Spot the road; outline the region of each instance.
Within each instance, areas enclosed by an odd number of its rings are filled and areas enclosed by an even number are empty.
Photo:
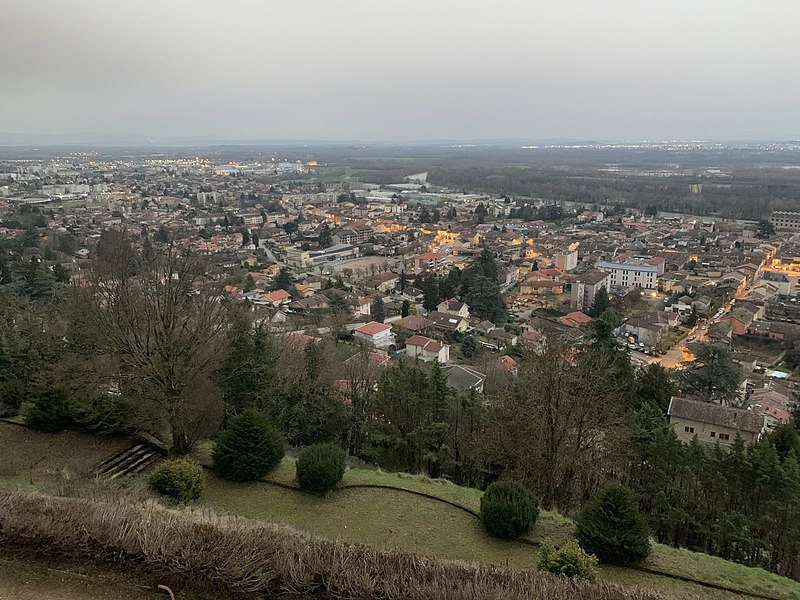
[[[714,323],[719,322],[731,308],[730,303],[723,306],[723,311],[719,317],[699,320],[696,326],[690,330],[686,336],[676,345],[669,350],[662,356],[652,356],[636,351],[630,351],[631,360],[634,364],[641,365],[655,363],[660,363],[663,367],[671,369],[679,368],[684,361],[684,355],[688,344],[697,343],[702,343],[707,341],[707,327]]]

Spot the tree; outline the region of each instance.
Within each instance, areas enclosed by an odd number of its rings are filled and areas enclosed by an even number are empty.
[[[576,523],[576,531],[579,544],[588,552],[596,555],[601,561],[611,564],[632,564],[642,561],[650,552],[649,532],[645,521],[638,511],[635,497],[629,489],[617,484],[612,483],[607,485],[596,494],[583,510]]]
[[[320,248],[327,248],[333,245],[333,237],[330,228],[326,222],[320,227],[319,236],[319,244]]]
[[[683,391],[704,401],[711,402],[729,403],[734,401],[738,394],[741,375],[741,367],[733,361],[730,349],[723,344],[707,343],[693,344],[689,347],[696,358],[688,367],[681,372],[680,384]]]
[[[404,318],[410,315],[410,302],[407,300],[403,300],[401,307],[401,317]]]
[[[587,312],[588,315],[592,317],[598,317],[604,313],[611,306],[609,301],[607,289],[603,286],[602,286],[596,291],[591,308]]]
[[[117,361],[119,387],[128,395],[137,398],[141,414],[148,417],[151,429],[157,433],[168,431],[171,438],[171,453],[179,455],[188,454],[197,439],[214,432],[221,418],[222,403],[210,378],[218,363],[229,319],[229,304],[218,286],[206,278],[206,268],[195,254],[184,254],[172,245],[150,261],[144,261],[124,239],[106,259],[94,261],[90,278],[83,287],[75,288],[74,308],[84,314],[88,332],[95,336],[98,347]],[[141,264],[141,273],[136,277],[129,277],[133,263]]]
[[[757,238],[764,239],[772,237],[775,233],[775,229],[771,222],[767,220],[761,220],[758,222],[756,236]]]
[[[287,234],[289,238],[290,242],[291,242],[293,238],[293,234],[298,231],[298,226],[297,222],[293,221],[289,221],[283,225],[283,228]]]
[[[545,508],[556,506],[566,511],[578,505],[607,477],[607,470],[613,467],[625,451],[625,417],[628,400],[624,392],[624,383],[607,376],[613,364],[607,353],[587,352],[575,357],[568,341],[555,336],[547,336],[540,351],[524,353],[518,362],[518,376],[510,387],[490,399],[479,447],[487,464],[502,465],[505,475],[521,481],[536,492]]]
[[[154,234],[154,239],[158,242],[164,244],[168,243],[169,239],[169,235],[165,226],[162,223],[159,227],[155,235]]]
[[[333,313],[341,313],[346,314],[350,312],[350,307],[347,301],[342,294],[338,293],[334,293],[330,295],[329,306]]]
[[[400,274],[399,281],[399,287],[400,291],[404,291],[408,284],[407,277],[404,269]]]
[[[243,482],[248,481],[258,481],[279,464],[285,453],[283,439],[265,415],[252,409],[248,409],[231,420],[229,424],[218,437],[212,456],[214,468],[220,477],[233,481]]]
[[[482,275],[478,275],[472,278],[469,290],[463,297],[463,301],[470,307],[470,312],[480,319],[488,320],[496,324],[501,324],[505,321],[507,314],[507,309],[500,293],[499,286],[490,279]]]
[[[290,292],[294,288],[294,284],[292,280],[290,270],[286,267],[282,267],[279,272],[274,281],[273,288],[277,290],[281,289]]]
[[[474,212],[477,222],[480,224],[484,223],[486,218],[488,215],[488,211],[482,202],[479,203]]]
[[[420,214],[419,219],[421,224],[427,224],[431,222],[431,217],[430,213],[427,208],[428,207],[423,207],[420,212]]]
[[[470,358],[476,355],[480,350],[480,346],[472,334],[467,334],[464,338],[461,345],[461,353],[465,358]]]
[[[372,320],[379,323],[383,323],[386,317],[385,307],[382,299],[378,294],[371,304],[370,313]]]
[[[670,399],[677,391],[677,387],[674,383],[669,371],[663,367],[660,363],[652,363],[641,368],[636,374],[635,388],[637,396],[641,402],[652,402],[657,406],[666,414]]]
[[[250,234],[249,230],[245,227],[241,228],[240,232],[242,236],[242,246],[246,246],[250,244]]]
[[[538,518],[539,510],[539,503],[537,498],[519,482],[513,481],[498,481],[489,485],[481,497],[480,508],[481,519],[488,533],[494,537],[505,539],[515,539],[528,532]]]

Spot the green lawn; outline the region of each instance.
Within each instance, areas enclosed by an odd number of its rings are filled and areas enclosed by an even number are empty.
[[[202,504],[230,513],[299,528],[331,539],[453,559],[535,570],[537,561],[537,548],[529,544],[496,540],[486,535],[479,521],[471,512],[478,511],[481,491],[460,487],[448,482],[424,477],[362,469],[348,469],[339,489],[324,497],[310,495],[296,489],[293,459],[287,458],[268,477],[267,482],[235,484],[221,480],[209,472]],[[655,545],[651,556],[644,565],[648,569],[781,599],[800,598],[800,583],[765,572],[701,554]],[[603,565],[601,579],[629,586],[633,585],[668,594],[676,598],[743,598],[747,597],[709,588],[654,573]],[[549,538],[560,544],[574,535],[572,520],[543,510],[539,520],[526,539],[536,542]],[[469,511],[424,497],[394,489],[383,489],[391,486],[434,496],[465,508]],[[294,488],[287,489],[273,483]]]
[[[208,470],[206,491],[200,504],[225,512],[287,525],[310,531],[327,538],[455,559],[520,568],[536,568],[537,548],[529,543],[499,541],[486,536],[476,515],[480,505],[481,491],[422,476],[387,473],[377,470],[348,468],[340,488],[325,497],[312,496],[296,489],[287,489],[276,484],[296,488],[294,459],[286,458],[264,483],[235,484],[218,479]],[[0,421],[0,487],[36,489],[50,477],[86,478],[98,463],[124,446],[126,440],[67,432],[47,434]],[[648,569],[726,586],[752,593],[782,599],[800,599],[800,583],[765,572],[701,554],[655,544],[653,553],[644,565]],[[654,573],[603,566],[600,578],[628,586],[635,585],[681,598],[745,598]],[[535,543],[549,537],[558,545],[575,535],[572,520],[543,510],[538,521],[526,540]],[[195,456],[208,464],[211,444],[200,444]],[[407,491],[430,495],[455,505],[412,494]]]

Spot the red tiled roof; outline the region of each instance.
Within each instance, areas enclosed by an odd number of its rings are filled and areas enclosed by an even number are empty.
[[[421,347],[426,350],[437,353],[443,348],[443,344],[435,340],[419,335],[413,335],[406,342],[407,347],[409,345]]]
[[[267,299],[272,302],[288,299],[290,297],[289,293],[282,289],[271,292],[266,295]]]
[[[373,321],[370,322],[355,329],[355,332],[360,333],[366,335],[373,336],[383,332],[392,328],[388,325],[387,325]]]

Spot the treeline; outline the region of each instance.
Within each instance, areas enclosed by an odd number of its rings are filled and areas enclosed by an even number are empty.
[[[768,217],[772,210],[796,210],[800,204],[800,179],[790,172],[784,174],[773,170],[738,172],[730,179],[717,181],[694,177],[659,178],[604,174],[595,168],[544,168],[530,166],[500,167],[475,167],[466,168],[446,167],[431,168],[428,179],[431,183],[457,189],[481,191],[497,195],[526,196],[554,201],[569,201],[611,206],[618,205],[643,211],[652,207],[662,211],[756,220]],[[703,183],[702,193],[691,193],[691,183]]]
[[[664,420],[662,412],[649,404],[636,412],[636,426],[631,440],[635,457],[629,464],[627,478],[629,484],[639,495],[641,509],[648,517],[652,533],[658,541],[675,546],[687,547],[734,561],[756,566],[796,579],[800,578],[800,441],[794,426],[783,426],[760,443],[746,447],[739,436],[729,451],[722,450],[718,445],[710,450],[699,443],[696,437],[689,445],[679,442],[672,427]]]

